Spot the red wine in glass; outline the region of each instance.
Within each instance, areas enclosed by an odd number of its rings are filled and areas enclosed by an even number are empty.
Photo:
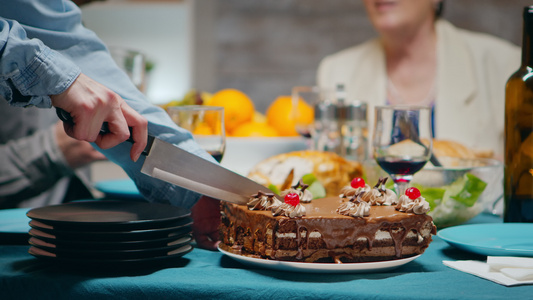
[[[207,151],[216,161],[220,163],[223,157],[223,153],[220,151]]]
[[[312,137],[311,132],[309,129],[302,128],[298,128],[298,125],[296,128],[297,133],[301,136],[305,138],[310,138]]]
[[[412,175],[422,169],[427,162],[427,160],[419,159],[406,159],[391,157],[380,157],[376,159],[377,162],[383,170],[390,174],[400,175]]]
[[[379,166],[389,174],[394,182],[396,193],[401,196],[408,187],[411,180],[414,174],[423,168],[430,157],[432,149],[432,144],[431,107],[415,106],[398,106],[391,105],[387,106],[375,106],[375,118],[373,138],[373,146],[374,156]]]

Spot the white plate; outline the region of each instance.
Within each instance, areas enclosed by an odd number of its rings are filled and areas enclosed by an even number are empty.
[[[265,159],[278,154],[301,150],[306,150],[308,147],[306,139],[302,137],[226,137],[226,149],[222,160],[221,165],[235,172],[245,176],[248,174],[251,168],[261,161]]]
[[[340,264],[330,263],[314,263],[294,262],[271,260],[243,256],[226,251],[218,247],[219,251],[228,256],[246,265],[253,267],[266,268],[281,271],[286,271],[312,273],[356,273],[379,272],[386,272],[399,267],[412,261],[420,256],[422,254],[407,258],[387,261],[375,262],[351,263]]]

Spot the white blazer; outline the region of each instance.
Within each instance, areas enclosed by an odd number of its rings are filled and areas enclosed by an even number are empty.
[[[504,127],[505,87],[507,79],[520,67],[520,48],[504,40],[485,34],[458,29],[445,20],[438,20],[436,24],[437,42],[437,66],[435,112],[435,138],[457,141],[467,146],[480,150],[493,150],[496,155],[503,156]],[[335,88],[338,83],[344,83],[348,99],[364,101],[368,104],[369,135],[371,134],[374,117],[374,105],[386,105],[386,84],[387,80],[384,51],[379,39],[374,39],[357,46],[340,51],[323,59],[320,64],[317,75],[317,85],[328,88]]]

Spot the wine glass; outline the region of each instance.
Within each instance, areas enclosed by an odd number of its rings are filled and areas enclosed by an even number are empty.
[[[291,114],[295,129],[301,136],[312,140],[308,148],[315,150],[332,150],[339,146],[340,136],[336,119],[336,101],[332,90],[321,88],[317,86],[296,86],[292,88],[291,98],[292,96],[292,107]],[[305,106],[309,106],[313,109],[314,118],[311,122],[302,116],[302,109],[305,109]]]
[[[375,118],[373,134],[373,155],[380,167],[390,175],[394,182],[395,189],[398,195],[402,195],[408,187],[413,175],[418,171],[423,168],[430,158],[432,151],[432,137],[433,139],[431,116],[431,108],[419,106],[377,106],[375,109]]]
[[[221,161],[225,150],[226,140],[224,122],[224,108],[216,106],[192,105],[188,105],[186,106],[176,106],[168,107],[167,111],[171,118],[178,126],[191,132],[196,142],[205,150],[219,162]]]

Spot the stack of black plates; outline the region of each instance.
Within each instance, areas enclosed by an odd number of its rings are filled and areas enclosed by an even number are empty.
[[[131,266],[167,263],[186,254],[193,249],[191,244],[192,220],[188,210],[168,205],[133,201],[125,201],[107,200],[105,201],[81,201],[32,209],[26,214],[30,219],[30,246],[29,253],[38,258],[68,264],[81,264],[89,266],[103,266],[118,265]]]

